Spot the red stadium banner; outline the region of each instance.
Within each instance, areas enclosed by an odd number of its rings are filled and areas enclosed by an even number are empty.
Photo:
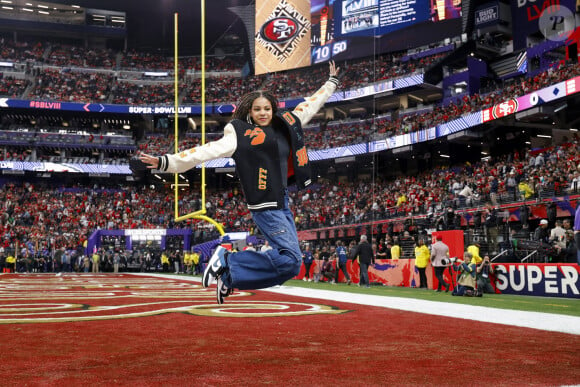
[[[310,6],[310,1],[284,0],[277,2],[266,0],[256,0],[255,33],[255,74],[260,74],[286,70],[310,65],[310,41],[311,37]]]

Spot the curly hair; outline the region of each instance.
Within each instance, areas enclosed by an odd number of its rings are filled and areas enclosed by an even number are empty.
[[[242,120],[246,121],[247,117],[251,110],[254,101],[258,98],[262,97],[267,99],[271,103],[272,109],[272,113],[276,114],[278,107],[278,99],[268,92],[260,90],[248,93],[241,97],[241,98],[238,102],[237,107],[233,114],[233,118]]]

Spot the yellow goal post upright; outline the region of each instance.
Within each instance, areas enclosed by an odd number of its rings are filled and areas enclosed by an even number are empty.
[[[205,162],[201,167],[201,209],[191,213],[179,216],[179,186],[178,173],[174,174],[174,181],[175,221],[182,221],[188,219],[199,219],[210,223],[215,226],[222,237],[225,233],[222,224],[207,216],[205,194],[206,190],[205,177]],[[174,13],[174,18],[174,139],[174,148],[175,153],[179,153],[178,120],[179,96],[178,40],[178,13]],[[201,145],[205,144],[205,0],[201,0]]]

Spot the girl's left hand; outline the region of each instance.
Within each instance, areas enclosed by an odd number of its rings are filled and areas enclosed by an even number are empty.
[[[337,77],[340,69],[340,67],[336,67],[335,63],[334,61],[330,61],[329,64],[330,69],[329,74],[332,77]]]

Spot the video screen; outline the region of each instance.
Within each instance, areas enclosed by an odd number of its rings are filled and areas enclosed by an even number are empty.
[[[461,16],[461,0],[323,0],[311,0],[311,64],[321,63],[333,59],[349,59],[366,56],[373,52],[374,39],[417,23],[428,22],[434,23],[446,20],[457,18]]]

